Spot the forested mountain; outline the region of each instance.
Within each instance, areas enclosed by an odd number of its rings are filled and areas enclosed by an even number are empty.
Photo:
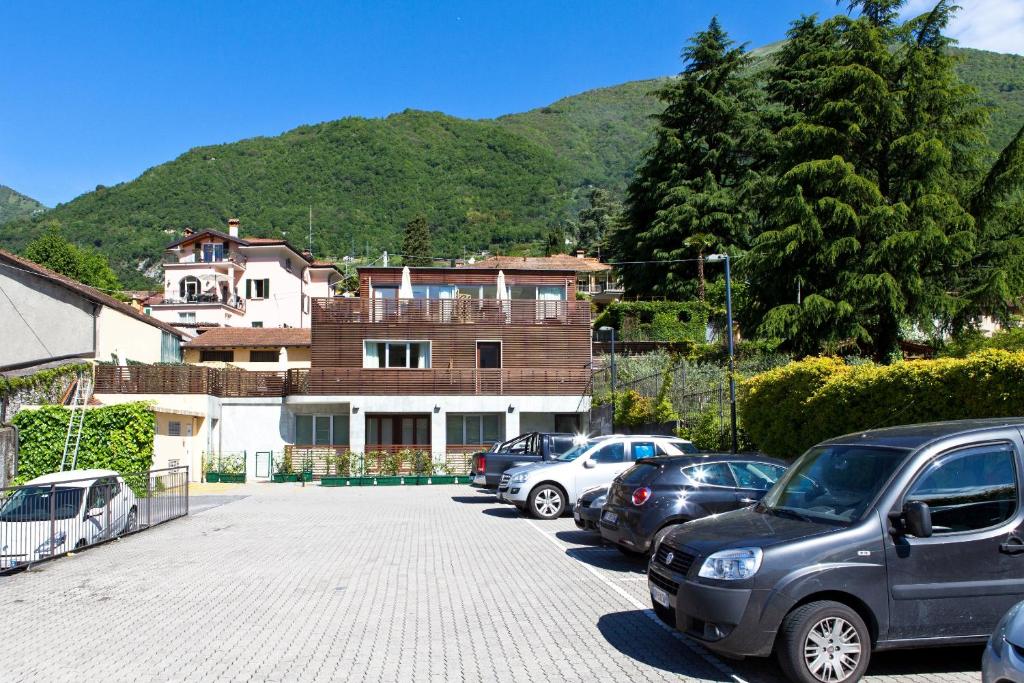
[[[126,286],[142,285],[144,272],[159,261],[162,248],[185,226],[222,228],[228,216],[240,217],[246,235],[285,235],[299,244],[305,241],[310,205],[313,209],[315,251],[322,256],[400,251],[404,225],[417,214],[425,215],[433,229],[432,243],[438,255],[461,255],[464,249],[488,248],[504,252],[537,248],[551,228],[569,221],[591,185],[621,195],[652,134],[651,117],[659,108],[651,93],[658,81],[638,81],[582,93],[534,110],[490,120],[470,121],[432,112],[407,111],[379,119],[348,118],[297,128],[284,134],[192,149],[174,160],[145,171],[138,179],[111,187],[101,187],[47,212],[45,221],[59,220],[67,236],[77,244],[93,246],[107,254]],[[994,108],[991,140],[994,155],[1024,123],[1024,58],[964,49],[959,71]],[[19,218],[0,226],[0,245],[18,250],[44,229],[42,218]],[[753,70],[762,70],[778,48],[770,45],[755,52]]]
[[[34,212],[45,210],[45,207],[39,202],[16,191],[11,188],[4,185],[0,185],[0,224],[19,217],[31,216]]]

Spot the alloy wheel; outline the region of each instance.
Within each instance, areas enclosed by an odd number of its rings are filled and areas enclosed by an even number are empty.
[[[823,683],[838,683],[848,680],[854,673],[860,661],[862,645],[857,630],[851,623],[840,617],[831,616],[820,620],[809,631],[804,644],[804,661],[808,670],[814,678]]]
[[[552,517],[558,512],[562,505],[560,493],[553,489],[544,489],[537,494],[534,505],[535,509],[540,516],[547,517]]]

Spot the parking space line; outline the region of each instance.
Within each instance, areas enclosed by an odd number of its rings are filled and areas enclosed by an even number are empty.
[[[709,652],[664,623],[653,610],[642,603],[600,573],[598,569],[586,563],[576,562],[614,592],[623,598],[630,604],[640,610],[643,614],[714,668],[737,683],[748,683],[723,662]],[[551,542],[563,552],[571,547],[564,544],[553,535],[548,533],[538,526],[532,520],[526,519],[525,521],[543,537]]]

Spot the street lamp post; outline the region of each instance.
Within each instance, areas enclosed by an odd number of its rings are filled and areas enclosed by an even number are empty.
[[[705,259],[709,262],[717,262],[724,261],[725,273],[726,295],[727,329],[729,361],[730,418],[731,422],[731,453],[736,453],[738,449],[736,402],[734,344],[731,290],[730,258],[728,254],[712,254]]]
[[[615,433],[616,390],[616,373],[615,350],[615,329],[610,326],[601,326],[598,331],[610,333],[611,343],[611,384],[612,402],[611,425],[612,433]]]

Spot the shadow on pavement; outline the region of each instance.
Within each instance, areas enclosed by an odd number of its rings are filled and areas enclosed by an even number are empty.
[[[612,547],[603,548],[599,547],[569,548],[565,552],[571,558],[598,568],[612,571],[635,574],[639,576],[646,575],[647,563],[645,559],[631,558],[623,555]]]
[[[452,501],[464,504],[492,504],[496,503],[496,497],[492,495],[488,496],[451,496]]]
[[[603,615],[598,621],[597,626],[602,635],[609,644],[623,654],[647,665],[673,674],[715,681],[734,681],[731,677],[725,675],[695,653],[687,648],[640,610],[634,610]]]
[[[955,672],[980,672],[983,646],[963,646],[884,652],[874,654],[867,675],[924,675]]]
[[[601,546],[606,545],[603,540],[599,532],[594,531],[574,530],[568,531],[560,531],[555,533],[556,538],[564,542],[577,545],[596,546]]]
[[[249,495],[223,495],[203,494],[205,495],[190,496],[189,501],[189,515],[199,514],[208,510],[245,499]]]
[[[496,517],[507,518],[517,518],[519,514],[516,508],[509,506],[511,507],[499,507],[486,509],[482,511],[485,514]]]

